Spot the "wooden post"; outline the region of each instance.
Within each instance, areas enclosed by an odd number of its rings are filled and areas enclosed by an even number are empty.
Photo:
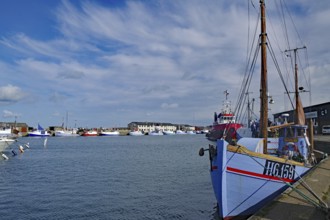
[[[308,122],[308,135],[310,143],[310,150],[312,154],[314,150],[314,130],[313,123],[312,119],[309,119]]]

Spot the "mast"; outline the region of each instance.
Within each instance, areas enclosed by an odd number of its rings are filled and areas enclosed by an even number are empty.
[[[264,140],[264,145],[263,150],[266,155],[267,151],[267,139],[268,133],[267,135],[268,117],[268,103],[267,90],[268,92],[267,83],[267,42],[266,23],[266,19],[265,4],[264,0],[260,0],[261,22],[261,73],[260,104],[261,102],[260,109],[260,137],[265,139]]]
[[[66,113],[66,125],[65,130],[67,130],[68,124],[68,110]]]
[[[299,95],[298,84],[298,69],[297,58],[297,54],[298,50],[302,49],[306,49],[306,46],[302,47],[288,50],[285,50],[285,52],[293,51],[294,53],[295,72],[294,78],[295,84],[295,104],[295,124],[305,125],[305,119],[303,110]]]
[[[250,128],[251,120],[251,115],[250,104],[249,95],[248,98],[248,128]]]

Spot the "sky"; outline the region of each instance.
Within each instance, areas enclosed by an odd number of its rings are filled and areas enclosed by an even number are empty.
[[[9,122],[24,122],[33,127],[37,127],[38,123],[44,127],[60,125],[68,120],[67,127],[125,127],[129,123],[134,121],[163,122],[196,125],[210,125],[213,121],[213,114],[220,111],[225,98],[224,91],[228,90],[233,109],[236,104],[247,64],[248,52],[257,26],[259,1],[187,0],[174,1],[166,0],[139,0],[134,1],[116,0],[63,1],[57,0],[1,0],[0,5],[0,121]],[[298,51],[299,73],[299,85],[311,92],[301,93],[303,105],[306,106],[329,102],[330,45],[328,41],[330,34],[330,0],[320,0],[316,2],[306,0],[295,0],[289,1],[266,1],[268,20],[267,33],[273,49],[279,55],[278,62],[290,91],[293,91],[292,74],[292,54],[284,53],[285,50],[304,46],[308,47]],[[276,103],[270,106],[269,115],[291,109],[278,76],[271,68],[275,65],[269,64],[268,77],[269,93]],[[256,64],[254,76],[251,84],[249,98],[255,98],[255,109],[259,108],[260,65]],[[285,21],[281,17],[277,10],[289,11]]]

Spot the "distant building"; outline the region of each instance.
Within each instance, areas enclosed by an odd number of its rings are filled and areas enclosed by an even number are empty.
[[[137,130],[147,133],[151,131],[158,130],[156,129],[164,131],[165,130],[170,131],[174,131],[179,130],[177,129],[188,131],[186,130],[194,131],[196,126],[177,124],[168,123],[154,122],[132,122],[128,124],[128,128],[131,130]]]
[[[304,107],[305,117],[307,119],[312,119],[314,126],[314,132],[320,134],[321,134],[322,126],[325,125],[330,125],[330,102],[326,102],[326,103],[319,104],[306,107]],[[287,111],[274,114],[274,120],[275,122],[280,121],[283,114],[289,114],[288,121],[289,122],[293,122],[294,120],[294,110],[290,110],[292,111]]]
[[[54,131],[52,132],[56,131],[63,130],[63,126],[49,126],[48,130],[50,131]]]

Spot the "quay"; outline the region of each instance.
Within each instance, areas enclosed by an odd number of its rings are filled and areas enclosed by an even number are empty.
[[[294,190],[289,188],[276,199],[249,218],[249,220],[278,220],[283,219],[298,220],[316,219],[321,220],[323,219],[330,220],[330,159],[328,155],[328,158],[324,159],[305,176],[303,178],[303,184],[298,183],[294,186]],[[320,135],[314,137],[314,146],[316,150],[321,151],[330,155],[330,135]],[[323,202],[318,201],[318,199],[311,194],[315,193]],[[312,193],[302,185],[308,185],[312,191]],[[317,157],[322,157],[318,153]]]

